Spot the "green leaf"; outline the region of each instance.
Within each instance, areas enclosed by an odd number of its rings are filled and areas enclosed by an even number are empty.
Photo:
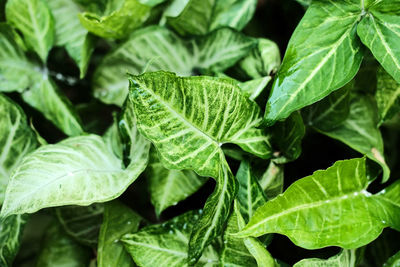
[[[29,48],[37,53],[44,64],[47,60],[48,54],[53,45],[54,39],[54,34],[55,34],[53,17],[45,1],[43,0],[8,0],[6,6],[6,16],[7,20],[11,25],[19,30],[23,34],[25,43]]]
[[[107,129],[103,136],[104,141],[108,147],[109,150],[114,152],[114,156],[115,155],[120,159],[124,158],[123,157],[123,152],[124,148],[120,135],[118,122],[116,119],[111,126]]]
[[[121,239],[126,249],[138,265],[143,267],[164,266],[187,266],[187,254],[189,238],[191,232],[193,228],[193,222],[196,221],[201,213],[193,211],[191,211],[162,224],[158,225],[153,225],[146,227],[135,233],[126,235]],[[208,246],[204,251],[203,255],[195,266],[218,266],[218,254],[212,246]]]
[[[37,267],[50,267],[57,266],[80,267],[84,267],[88,266],[90,259],[90,250],[83,246],[77,243],[62,231],[62,229],[55,223],[47,232],[45,236],[44,243],[43,247],[36,264]]]
[[[96,247],[98,242],[99,231],[102,221],[104,208],[102,204],[94,204],[89,206],[71,206],[61,207],[56,209],[56,215],[59,222],[65,232],[71,237],[78,242],[82,244],[87,246]]]
[[[15,91],[22,92],[33,83],[30,73],[34,67],[32,63],[25,57],[23,49],[20,47],[15,38],[16,34],[9,25],[4,23],[0,23],[0,91],[10,92]]]
[[[0,145],[1,149],[0,156],[0,205],[3,203],[5,191],[12,171],[18,166],[24,156],[35,149],[38,145],[35,135],[31,128],[28,126],[26,116],[21,108],[7,97],[1,94],[0,95]]]
[[[400,180],[398,180],[381,191],[377,195],[376,193],[376,198],[379,200],[378,203],[381,206],[379,210],[385,213],[380,215],[386,223],[398,231],[400,231]]]
[[[194,171],[188,170],[171,170],[164,167],[160,161],[155,149],[151,149],[150,158],[150,162],[146,171],[146,175],[149,182],[149,188],[151,197],[151,201],[155,208],[158,216],[167,208],[176,204],[180,201],[185,199],[197,191],[207,180],[206,178],[198,176]]]
[[[59,89],[55,83],[47,76],[47,73],[42,74],[38,72],[35,73],[36,81],[34,85],[28,90],[23,92],[22,96],[25,102],[41,112],[45,117],[66,134],[72,136],[81,135],[83,131],[79,117],[70,101],[66,97]]]
[[[83,78],[87,71],[91,55],[94,49],[94,38],[88,34],[88,32],[81,24],[77,15],[82,11],[80,7],[71,0],[48,0],[48,4],[54,17],[55,25],[55,45],[65,47],[68,53],[78,66],[80,70],[80,77]]]
[[[276,77],[267,105],[264,119],[267,125],[271,125],[276,121],[286,118],[294,111],[316,102],[334,91],[342,87],[354,77],[360,66],[363,55],[360,42],[356,34],[357,23],[361,15],[360,1],[354,0],[337,3],[330,1],[313,1],[291,38],[281,67]]]
[[[384,267],[399,267],[400,265],[400,251],[394,255],[390,258],[389,259],[383,266]]]
[[[284,121],[278,122],[272,127],[268,129],[271,134],[271,143],[275,151],[273,160],[277,163],[281,164],[296,160],[300,156],[301,152],[301,146],[302,140],[305,134],[305,127],[301,116],[298,112],[294,112]]]
[[[283,192],[284,170],[283,165],[279,165],[274,162],[275,161],[270,161],[270,162],[267,169],[266,170],[259,179],[259,183],[264,192],[268,199],[276,198],[275,197]]]
[[[268,76],[277,71],[279,67],[281,62],[281,58],[279,49],[276,43],[270,40],[263,38],[258,38],[258,44],[251,52],[251,53],[239,62],[239,67],[250,77],[254,79],[261,78],[265,76]]]
[[[122,39],[129,35],[134,30],[141,26],[150,14],[150,7],[141,3],[137,0],[109,0],[107,3],[106,9],[103,14],[98,14],[91,12],[86,12],[79,14],[79,18],[83,26],[89,31],[96,35],[106,38]]]
[[[398,0],[383,0],[381,1],[375,1],[366,6],[367,11],[357,28],[358,35],[363,43],[370,49],[374,56],[391,76],[400,84],[400,50],[397,45],[400,41],[400,12],[398,7],[400,3]]]
[[[288,236],[296,245],[309,249],[321,248],[327,246],[338,246],[348,249],[358,248],[372,241],[381,233],[382,229],[389,225],[395,228],[399,226],[399,221],[392,220],[398,209],[394,210],[392,206],[381,200],[381,196],[374,196],[366,191],[368,184],[365,167],[365,158],[337,162],[327,170],[317,171],[312,175],[294,182],[284,193],[269,201],[257,211],[243,230],[237,234],[238,237],[259,236],[268,233],[279,233]]]
[[[332,138],[339,140],[357,151],[363,154],[380,165],[383,170],[383,181],[388,181],[390,174],[390,170],[385,161],[383,150],[383,142],[381,134],[378,128],[378,121],[376,107],[369,97],[365,96],[355,95],[352,99],[350,105],[350,113],[346,120],[344,121],[338,126],[330,130],[325,130],[319,129],[317,125],[314,127],[324,134]],[[336,116],[336,113],[331,115]],[[329,109],[329,106],[325,107]]]
[[[203,35],[213,30],[224,26],[228,26],[240,30],[249,22],[253,15],[256,7],[257,1],[253,0],[189,0],[182,11],[174,16],[167,14],[167,24],[173,28],[177,32],[181,35]]]
[[[250,100],[254,100],[260,95],[267,85],[272,78],[270,76],[266,76],[266,77],[257,78],[246,82],[240,83],[238,83],[239,86],[244,93],[247,94]]]
[[[99,239],[98,252],[97,258],[99,267],[108,267],[112,266],[125,267],[131,267],[135,266],[129,254],[125,250],[123,246],[119,241],[124,234],[132,233],[136,232],[142,219],[140,215],[139,215],[123,204],[117,201],[113,201],[105,204],[104,207],[104,216],[100,231]]]
[[[231,29],[225,28],[215,31],[204,37],[187,40],[183,40],[167,29],[162,27],[153,26],[135,32],[128,41],[123,44],[110,54],[106,56],[100,65],[96,70],[94,76],[93,88],[95,97],[108,104],[122,105],[128,93],[128,82],[126,78],[126,72],[139,75],[144,71],[152,71],[163,70],[172,71],[183,76],[189,76],[195,71],[200,69],[205,70],[222,71],[231,66],[238,60],[247,54],[255,44],[255,40],[247,37]]]
[[[5,217],[11,214],[31,213],[43,208],[65,205],[89,205],[96,202],[104,202],[115,198],[122,194],[125,190],[139,175],[145,169],[148,159],[148,144],[137,143],[137,149],[143,152],[137,156],[138,160],[124,169],[122,161],[115,156],[108,148],[100,136],[93,135],[86,135],[67,139],[54,145],[43,146],[24,158],[13,174],[6,192],[5,201],[0,215]]]
[[[304,259],[296,263],[293,267],[355,267],[356,265],[356,250],[348,250],[344,249],[338,254],[328,259],[320,259],[316,258]]]
[[[18,252],[20,245],[24,227],[28,216],[26,215],[13,215],[1,220],[0,221],[0,265],[6,267],[11,267],[14,259]]]
[[[233,143],[238,145],[244,150],[263,158],[268,158],[271,154],[267,138],[262,130],[255,128],[261,121],[260,110],[256,103],[247,99],[232,80],[204,76],[198,77],[177,77],[174,73],[162,72],[155,72],[131,77],[130,98],[134,105],[135,113],[138,123],[138,127],[142,134],[154,144],[160,154],[161,161],[168,169],[192,169],[202,176],[218,177],[223,155],[220,147],[225,143]],[[197,110],[204,110],[204,112],[194,112]]]
[[[380,124],[386,121],[391,119],[400,112],[400,83],[396,82],[383,68],[380,68],[377,73],[378,77],[378,82],[377,89],[375,97],[377,101],[378,109],[380,117]]]
[[[141,3],[145,5],[150,6],[152,7],[160,4],[167,1],[168,0],[137,0]]]
[[[240,213],[243,217],[244,221],[248,222],[253,215],[255,211],[267,201],[266,197],[262,189],[258,183],[257,179],[254,175],[251,167],[249,161],[242,161],[238,170],[236,177],[239,183],[239,188],[238,192],[237,199],[240,205]]]

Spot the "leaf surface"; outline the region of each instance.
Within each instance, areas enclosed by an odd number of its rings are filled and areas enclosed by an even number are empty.
[[[296,263],[293,267],[329,267],[329,266],[333,267],[337,266],[338,267],[355,267],[356,265],[356,259],[357,259],[355,250],[348,250],[344,249],[338,254],[328,259],[321,259],[315,258],[305,259],[300,261]]]
[[[395,116],[396,114],[400,112],[400,83],[396,82],[383,68],[379,68],[377,75],[378,75],[377,79],[378,81],[376,94],[375,95],[378,107],[380,118],[380,124],[387,120],[389,120]]]
[[[13,215],[1,220],[0,221],[0,262],[1,266],[7,267],[11,267],[14,259],[18,252],[20,245],[22,237],[24,227],[28,218],[28,215]]]

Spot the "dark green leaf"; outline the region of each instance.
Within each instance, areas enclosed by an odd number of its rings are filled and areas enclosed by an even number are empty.
[[[377,101],[378,109],[380,117],[380,124],[392,118],[398,113],[400,112],[400,83],[396,82],[382,67],[378,71],[378,82],[376,94],[375,96]]]
[[[1,220],[0,221],[0,265],[6,267],[11,267],[14,259],[18,252],[20,245],[23,229],[26,223],[28,216],[26,215],[13,215]]]

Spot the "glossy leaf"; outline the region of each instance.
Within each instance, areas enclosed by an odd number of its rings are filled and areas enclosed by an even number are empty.
[[[309,249],[321,248],[327,246],[338,246],[349,249],[358,248],[374,240],[386,226],[398,227],[399,221],[394,220],[393,212],[397,212],[392,206],[379,199],[380,197],[371,195],[366,189],[368,185],[365,168],[365,158],[337,162],[327,170],[317,171],[312,175],[299,180],[292,184],[285,192],[258,209],[244,229],[236,235],[241,237],[252,236],[258,236],[268,233],[280,233],[289,237],[296,245]]]
[[[1,149],[0,156],[0,206],[3,202],[5,192],[11,173],[20,162],[24,156],[35,149],[38,145],[35,134],[28,125],[26,116],[21,108],[7,97],[0,94],[0,145]]]
[[[8,22],[23,34],[26,45],[32,50],[36,52],[44,63],[46,62],[48,54],[54,43],[54,20],[46,1],[42,0],[8,0],[6,6],[6,17]]]
[[[246,55],[256,43],[255,40],[246,37],[237,32],[227,28],[220,29],[204,37],[184,41],[166,28],[153,26],[135,32],[130,39],[119,47],[113,52],[106,56],[95,72],[94,77],[94,83],[93,87],[95,96],[105,103],[112,104],[122,105],[128,93],[128,84],[126,73],[140,74],[144,71],[152,71],[163,70],[172,71],[183,76],[189,76],[195,71],[202,69],[211,69],[215,71],[222,71],[231,66],[242,57]]]
[[[0,23],[0,91],[10,92],[15,91],[21,92],[31,85],[33,81],[31,76],[31,72],[34,66],[26,57],[22,48],[18,44],[14,37],[16,33],[12,29],[11,27],[4,23]]]
[[[398,44],[400,41],[400,12],[398,7],[400,3],[398,0],[384,0],[380,1],[368,2],[366,7],[367,12],[357,27],[358,34],[362,42],[370,49],[374,56],[391,76],[400,84],[400,51]]]
[[[187,261],[187,254],[189,238],[191,232],[193,228],[193,222],[199,218],[200,213],[192,211],[179,216],[165,223],[158,225],[153,225],[146,227],[135,233],[126,235],[121,239],[126,249],[138,265],[143,267],[164,266],[188,266]],[[218,255],[214,248],[210,246],[204,250],[203,255],[195,266],[218,266]]]
[[[383,170],[383,181],[387,181],[390,175],[390,170],[386,163],[384,158],[382,137],[377,125],[378,121],[376,107],[372,101],[366,96],[355,95],[351,101],[350,106],[350,113],[346,120],[336,127],[328,131],[321,130],[317,128],[319,130],[324,134],[332,138],[339,140],[357,151],[363,154],[380,165]]]
[[[11,267],[15,257],[17,255],[20,245],[22,237],[24,227],[28,218],[28,215],[13,215],[1,220],[0,221],[0,265],[6,267]]]
[[[396,82],[384,69],[380,68],[378,72],[378,81],[376,94],[375,96],[377,101],[378,109],[380,117],[380,124],[387,120],[389,120],[395,116],[396,114],[400,112],[400,83]]]
[[[356,265],[356,259],[357,259],[355,250],[348,250],[344,249],[338,254],[328,259],[321,259],[315,258],[305,259],[300,261],[296,263],[293,267],[329,267],[327,266],[336,267],[355,267]]]
[[[203,35],[213,30],[223,26],[227,26],[241,30],[246,25],[253,15],[258,1],[252,0],[188,0],[186,4],[181,12],[175,16],[167,16],[167,24],[173,28],[177,32],[182,35]]]
[[[103,216],[104,208],[102,204],[95,204],[88,206],[71,206],[61,207],[56,209],[56,215],[59,222],[65,232],[71,237],[78,242],[82,244],[87,246],[96,247],[98,241],[99,231],[102,221]]]
[[[357,24],[361,14],[359,1],[351,0],[338,3],[327,1],[313,1],[291,38],[281,67],[276,78],[266,108],[265,117],[265,124],[270,125],[276,121],[286,118],[294,111],[316,102],[336,90],[342,87],[354,77],[360,66],[362,59],[362,49],[356,33]]]
[[[106,8],[103,14],[99,14],[91,12],[86,12],[79,14],[79,18],[83,26],[89,31],[104,38],[112,38],[119,39],[127,37],[132,31],[142,25],[142,24],[148,17],[150,13],[150,7],[141,3],[137,0],[109,0],[107,4]]]
[[[100,231],[99,239],[98,252],[97,258],[99,267],[108,267],[112,266],[125,267],[131,267],[135,266],[131,257],[125,250],[123,246],[120,242],[120,240],[124,234],[132,233],[136,232],[142,219],[140,215],[139,215],[123,204],[117,201],[114,201],[104,204],[104,216]]]
[[[107,147],[102,139],[94,134],[66,139],[58,144],[43,146],[25,157],[13,174],[6,192],[6,197],[0,214],[4,217],[12,214],[31,213],[43,208],[65,205],[89,205],[95,202],[104,202],[115,198],[122,194],[125,190],[138,176],[144,170],[148,160],[148,144],[137,143],[137,148],[141,153],[137,155],[138,160],[124,169],[122,162]]]
[[[45,74],[35,73],[36,83],[28,90],[23,92],[22,95],[23,99],[31,106],[40,111],[45,117],[66,134],[72,136],[81,135],[83,131],[80,120],[70,101],[65,97],[54,82]]]
[[[38,258],[36,266],[45,267],[59,266],[78,267],[87,267],[90,259],[90,252],[87,248],[80,245],[63,232],[61,228],[55,224],[48,230],[45,236],[44,244],[41,252]]]
[[[78,66],[80,71],[80,77],[83,78],[86,74],[90,58],[94,48],[94,38],[88,34],[88,32],[80,23],[78,15],[82,11],[80,7],[71,0],[48,0],[47,2],[54,17],[55,27],[55,45],[65,47],[68,53]]]
[[[185,199],[194,193],[206,182],[206,178],[198,176],[194,171],[188,170],[173,170],[165,168],[160,161],[156,151],[152,148],[150,155],[150,162],[146,171],[146,175],[149,182],[149,187],[152,203],[155,207],[157,216],[159,216],[163,210],[171,206],[175,205],[180,201]]]

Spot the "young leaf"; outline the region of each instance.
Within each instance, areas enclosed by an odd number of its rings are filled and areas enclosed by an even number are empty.
[[[321,248],[327,246],[338,246],[349,249],[358,248],[374,240],[387,225],[398,227],[399,221],[393,221],[389,213],[393,210],[392,206],[386,204],[377,197],[366,191],[368,184],[365,167],[365,158],[337,162],[326,170],[316,172],[312,175],[299,180],[292,184],[285,192],[258,209],[244,229],[236,235],[240,237],[258,236],[268,233],[280,233],[286,235],[297,245],[309,249]]]
[[[400,4],[400,0],[383,0],[381,1],[369,1],[365,7],[366,9],[366,13],[356,29],[361,40],[372,52],[374,56],[391,76],[400,84],[400,50],[397,45],[400,41],[400,9],[398,8]]]
[[[320,259],[316,258],[304,259],[296,263],[293,267],[329,267],[327,266],[336,267],[355,267],[357,258],[356,255],[356,250],[351,250],[343,249],[340,253],[328,259]]]
[[[138,160],[124,169],[122,162],[107,147],[101,137],[94,135],[86,135],[67,139],[54,145],[43,146],[24,158],[13,174],[6,192],[5,201],[0,215],[5,217],[11,214],[31,213],[43,208],[65,205],[89,205],[96,202],[104,202],[115,198],[122,194],[125,190],[139,175],[144,170],[148,160],[148,144],[137,143],[138,150],[143,152],[137,156]],[[147,152],[143,147],[147,147]]]
[[[106,8],[103,14],[99,14],[91,12],[86,12],[79,14],[79,18],[83,26],[89,31],[104,38],[122,39],[129,35],[132,31],[142,25],[142,24],[148,17],[150,13],[150,7],[141,3],[137,0],[109,0],[107,4]]]
[[[24,37],[25,43],[29,48],[37,53],[44,64],[47,60],[48,53],[53,46],[54,38],[54,24],[53,17],[45,1],[43,0],[8,0],[6,6],[6,16],[9,23],[20,31],[21,31]]]
[[[238,145],[244,150],[263,158],[268,158],[271,154],[267,138],[261,130],[255,127],[261,122],[260,109],[255,103],[247,99],[233,81],[203,76],[199,77],[177,77],[174,73],[162,72],[155,72],[131,77],[130,98],[134,105],[139,131],[155,145],[160,154],[162,163],[169,169],[192,169],[202,176],[218,177],[220,168],[222,151],[220,146],[226,143],[233,143]],[[195,111],[204,109],[204,113]]]
[[[26,223],[28,216],[26,215],[13,215],[1,220],[0,221],[0,265],[6,267],[11,267],[14,259],[17,254],[19,249],[24,227]]]
[[[0,154],[0,205],[3,203],[5,191],[12,171],[19,165],[24,156],[35,149],[38,145],[35,135],[31,128],[28,126],[26,117],[21,108],[7,97],[0,94],[0,147],[2,148]]]
[[[378,109],[380,117],[380,124],[387,120],[389,120],[395,116],[396,114],[400,112],[400,83],[396,82],[383,68],[380,68],[377,73],[378,77],[378,82],[376,94],[375,96],[377,101]]]
[[[106,56],[95,72],[93,89],[95,96],[105,103],[112,104],[122,105],[128,93],[128,82],[125,75],[127,71],[133,74],[141,74],[144,70],[149,71],[165,70],[175,72],[180,75],[185,76],[189,76],[195,71],[201,69],[206,70],[211,69],[215,71],[222,71],[231,66],[238,60],[247,54],[252,48],[256,44],[254,39],[248,38],[241,34],[233,30],[226,28],[220,29],[205,36],[189,40],[183,40],[170,31],[165,28],[153,26],[135,32],[130,39],[110,54]]]
[[[100,226],[102,222],[104,208],[102,204],[94,204],[89,206],[71,206],[61,207],[56,209],[56,215],[59,222],[65,232],[71,237],[78,242],[84,245],[93,247],[97,247]]]
[[[291,38],[281,67],[274,83],[267,105],[264,119],[266,124],[270,125],[277,121],[288,117],[292,112],[317,101],[343,86],[353,78],[359,69],[363,57],[360,42],[356,34],[356,29],[361,13],[360,1],[352,0],[338,3],[331,1],[313,1]]]
[[[155,149],[151,149],[150,158],[150,162],[146,171],[146,175],[149,182],[149,187],[152,203],[155,207],[157,216],[159,216],[163,210],[171,206],[176,205],[176,203],[187,198],[199,189],[207,180],[206,178],[198,176],[194,171],[188,170],[171,170],[164,167],[159,159]]]
[[[384,158],[382,137],[377,125],[378,121],[376,107],[367,96],[363,96],[355,95],[351,101],[350,106],[350,113],[346,120],[344,121],[338,126],[330,130],[325,130],[319,129],[317,125],[314,127],[324,134],[330,137],[338,140],[344,143],[359,152],[366,155],[366,156],[380,165],[383,170],[383,181],[388,181],[390,174],[390,170],[386,163]],[[332,114],[332,116],[336,116],[336,114]],[[325,107],[329,109],[329,106]]]
[[[179,216],[167,222],[160,225],[153,225],[146,227],[135,233],[126,235],[121,239],[125,247],[134,260],[136,264],[143,267],[164,266],[187,266],[187,254],[189,237],[193,227],[193,222],[196,221],[201,213],[192,211]],[[209,246],[204,251],[203,255],[195,266],[218,266],[218,257],[217,253],[213,247]]]
[[[38,258],[36,266],[45,267],[61,266],[78,267],[83,267],[88,266],[90,259],[90,250],[85,247],[80,245],[63,232],[61,228],[55,223],[47,232],[45,236],[44,245],[40,254]]]
[[[80,7],[71,0],[47,0],[48,4],[54,17],[55,25],[55,45],[65,47],[68,53],[78,66],[80,71],[80,77],[83,78],[86,74],[90,58],[94,48],[94,38],[88,34],[88,32],[81,24],[77,15],[82,11]]]
[[[16,33],[15,33],[10,26],[4,23],[0,23],[0,91],[10,92],[15,91],[21,92],[31,85],[33,81],[31,75],[30,75],[33,68],[33,64],[25,58],[24,52],[20,46],[19,46],[14,37]]]
[[[104,204],[104,216],[100,231],[99,238],[98,253],[97,258],[99,267],[107,267],[111,266],[126,267],[131,267],[135,266],[129,254],[125,250],[123,246],[120,242],[120,240],[124,234],[133,233],[137,231],[142,218],[125,205],[117,201],[113,201]]]
[[[79,117],[71,103],[60,91],[56,84],[45,74],[38,73],[35,74],[36,80],[35,84],[28,90],[23,92],[22,95],[23,99],[31,106],[40,111],[45,117],[66,134],[72,136],[81,135],[83,131]]]

